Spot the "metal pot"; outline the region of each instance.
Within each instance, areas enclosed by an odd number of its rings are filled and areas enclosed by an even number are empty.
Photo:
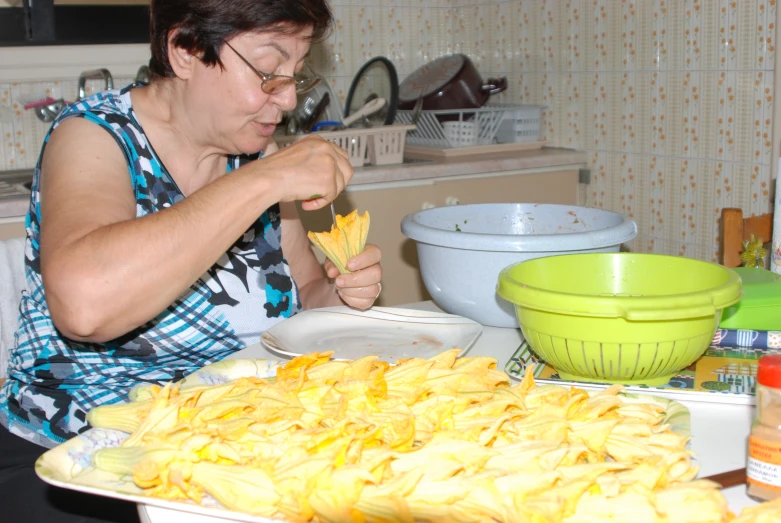
[[[413,109],[417,100],[422,98],[422,110],[454,110],[478,108],[486,104],[490,95],[499,93],[507,89],[507,81],[506,77],[484,81],[471,60],[464,54],[455,54],[441,57],[421,66],[410,74],[399,86],[399,108],[406,110]]]

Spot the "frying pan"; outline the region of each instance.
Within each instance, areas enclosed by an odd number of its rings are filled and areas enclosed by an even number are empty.
[[[422,99],[422,110],[454,110],[479,108],[486,104],[490,96],[506,90],[508,80],[504,77],[484,81],[471,60],[464,54],[454,54],[441,57],[425,64],[411,73],[399,86],[399,108],[406,110],[413,109],[417,100]]]

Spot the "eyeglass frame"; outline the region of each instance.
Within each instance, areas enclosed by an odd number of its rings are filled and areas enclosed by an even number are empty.
[[[271,79],[278,78],[290,79],[294,82],[285,86],[280,92],[284,91],[289,85],[293,85],[297,94],[307,93],[321,82],[322,78],[314,72],[308,64],[304,61],[304,66],[312,73],[312,77],[308,77],[303,79],[299,79],[294,76],[266,73],[256,68],[253,64],[226,41],[224,41],[225,45],[229,48],[262,80],[261,87],[264,93],[271,95],[278,94],[273,92],[268,92],[265,87],[266,83]],[[304,88],[299,87],[302,83],[309,81],[313,82]]]

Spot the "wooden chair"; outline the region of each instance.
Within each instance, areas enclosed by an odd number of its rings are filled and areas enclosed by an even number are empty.
[[[752,234],[757,238],[761,238],[764,243],[772,242],[773,213],[769,213],[754,217],[744,218],[741,209],[731,208],[722,209],[720,225],[720,247],[721,265],[732,268],[742,266],[740,255],[743,250],[743,240],[749,240]]]

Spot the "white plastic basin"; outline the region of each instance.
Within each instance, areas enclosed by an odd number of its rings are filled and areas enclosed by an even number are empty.
[[[515,203],[491,203],[440,207],[409,214],[401,222],[402,234],[416,241],[421,274],[426,289],[436,303],[445,311],[472,319],[484,325],[499,327],[518,327],[514,307],[496,294],[498,274],[506,266],[532,258],[575,253],[618,251],[622,243],[632,240],[637,234],[636,224],[618,213],[597,209],[566,205]]]

